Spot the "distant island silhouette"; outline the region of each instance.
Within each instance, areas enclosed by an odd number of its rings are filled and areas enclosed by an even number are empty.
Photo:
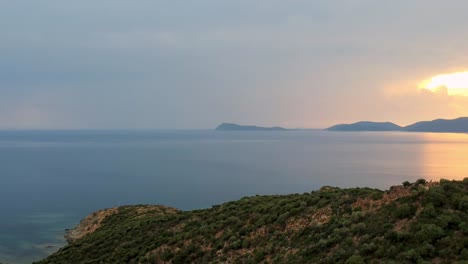
[[[462,117],[454,119],[437,119],[430,121],[422,121],[406,126],[400,126],[391,122],[383,122],[361,121],[349,124],[338,124],[325,129],[327,131],[342,131],[346,132],[371,131],[391,131],[414,132],[423,132],[446,133],[468,133],[468,117]],[[223,123],[216,127],[215,131],[299,131],[310,130],[308,129],[290,129],[277,126],[271,127],[264,127],[252,125],[242,125],[231,123]]]
[[[402,127],[390,122],[379,122],[363,121],[362,121],[350,124],[341,124],[335,125],[326,129],[326,130],[333,131],[399,131],[403,129],[403,127]]]
[[[249,125],[240,125],[232,123],[222,123],[222,124],[218,126],[215,130],[220,131],[283,131],[290,130],[282,127],[264,127]]]
[[[350,124],[341,124],[335,125],[326,129],[326,130],[331,131],[393,131],[416,132],[426,132],[449,133],[468,133],[468,117],[462,117],[455,119],[438,119],[430,121],[423,121],[415,123],[414,124],[402,127],[390,122],[377,122],[363,121]]]

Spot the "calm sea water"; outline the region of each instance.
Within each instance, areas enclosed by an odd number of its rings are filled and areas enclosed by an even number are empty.
[[[460,179],[468,176],[468,134],[445,134],[386,132],[366,133],[311,131],[267,132],[164,131],[0,131],[0,263],[26,263],[43,258],[64,244],[63,236],[65,228],[70,228],[86,215],[95,210],[126,204],[163,204],[186,210],[209,207],[223,202],[257,194],[282,194],[307,192],[328,185],[343,187],[364,186],[387,189],[406,180],[413,181],[419,178],[437,180],[441,178]]]

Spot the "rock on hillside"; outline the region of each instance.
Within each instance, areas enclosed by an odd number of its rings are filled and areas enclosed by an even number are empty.
[[[134,216],[136,219],[144,217],[157,217],[163,215],[171,214],[180,212],[177,209],[159,205],[138,205],[136,206],[124,206],[112,208],[101,210],[94,212],[85,218],[81,220],[79,224],[72,229],[67,229],[66,231],[65,238],[68,243],[72,243],[77,240],[81,238],[94,232],[101,227],[103,220],[110,216],[118,213],[122,210],[130,208],[135,212]]]

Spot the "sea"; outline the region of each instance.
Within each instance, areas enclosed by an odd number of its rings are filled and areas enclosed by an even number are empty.
[[[0,263],[21,264],[39,260],[56,251],[66,243],[63,237],[66,228],[71,228],[87,215],[96,210],[123,205],[142,204],[161,204],[185,210],[208,208],[214,205],[248,196],[259,195],[301,193],[313,191],[323,186],[354,187],[370,187],[384,190],[405,181],[451,179],[460,180],[468,176],[468,135],[400,132],[332,132],[319,130],[270,132],[247,131],[227,132],[208,130],[151,130],[131,131],[121,130],[103,131],[86,130],[82,131],[0,131]]]

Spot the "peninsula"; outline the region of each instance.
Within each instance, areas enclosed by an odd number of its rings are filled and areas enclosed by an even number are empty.
[[[426,182],[423,178],[411,183],[407,181],[386,191],[368,188],[354,188],[344,189],[326,186],[318,190],[301,194],[257,196],[248,197],[201,210],[183,211],[163,206],[135,205],[112,208],[94,213],[86,218],[74,229],[68,231],[67,239],[69,244],[37,264],[58,263],[241,263],[465,263],[468,259],[468,177],[461,181],[442,180],[438,182]]]

